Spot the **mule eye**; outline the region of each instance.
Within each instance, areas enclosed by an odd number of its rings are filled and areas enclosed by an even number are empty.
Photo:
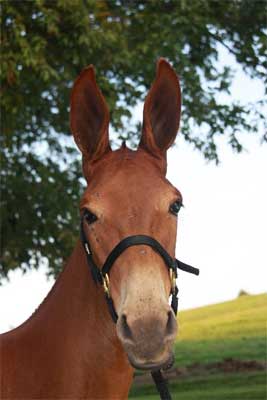
[[[90,224],[91,224],[97,220],[97,216],[89,210],[87,208],[84,212],[84,217],[89,225]]]
[[[181,201],[179,200],[176,201],[172,204],[171,205],[169,209],[169,210],[173,215],[177,216],[179,211],[183,205]]]

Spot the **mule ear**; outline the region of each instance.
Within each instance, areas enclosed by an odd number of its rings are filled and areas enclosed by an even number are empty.
[[[176,137],[179,126],[181,107],[181,94],[179,80],[174,70],[166,60],[162,58],[160,58],[157,64],[156,77],[145,101],[143,115],[143,127],[140,146],[150,152],[155,153],[165,153],[174,141]]]
[[[99,158],[110,149],[108,133],[109,117],[109,112],[104,98],[96,83],[94,68],[91,65],[84,69],[76,80],[73,87],[71,95],[71,101],[70,122],[71,130],[78,148],[80,149],[85,159],[92,161]]]

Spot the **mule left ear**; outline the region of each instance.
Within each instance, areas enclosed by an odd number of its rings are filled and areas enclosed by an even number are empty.
[[[80,149],[83,155],[84,161],[93,161],[98,159],[110,149],[108,133],[109,117],[109,112],[104,98],[100,90],[97,85],[95,76],[94,67],[91,65],[84,69],[76,80],[73,87],[71,95],[71,103],[70,120],[71,130],[78,148]]]
[[[156,77],[145,101],[143,115],[143,127],[140,146],[151,153],[165,155],[167,150],[175,140],[179,126],[181,107],[181,94],[179,80],[174,70],[166,60],[162,58],[160,58],[157,65]]]

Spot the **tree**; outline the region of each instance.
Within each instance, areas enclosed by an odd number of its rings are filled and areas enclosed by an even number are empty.
[[[134,126],[131,119],[131,108],[144,96],[154,77],[156,59],[160,56],[167,58],[179,73],[183,91],[183,119],[181,135],[203,154],[207,159],[218,161],[217,148],[217,137],[223,135],[235,151],[242,151],[241,132],[258,132],[258,127],[262,120],[262,101],[254,105],[231,102],[223,105],[217,98],[219,92],[229,93],[233,72],[229,66],[221,70],[217,62],[219,45],[226,47],[233,55],[249,76],[267,80],[265,2],[244,0],[226,1],[204,0],[152,0],[148,1],[98,0],[37,0],[33,1],[7,1],[1,3],[2,32],[1,87],[2,92],[1,103],[2,116],[1,127],[1,178],[2,182],[1,201],[1,257],[0,276],[5,277],[12,268],[37,268],[45,256],[48,260],[50,273],[57,275],[63,261],[69,254],[78,234],[78,201],[82,188],[82,184],[78,154],[72,143],[69,131],[69,99],[72,83],[83,67],[91,63],[96,67],[98,81],[110,107],[112,124],[119,138],[127,139],[135,146],[140,126]]]

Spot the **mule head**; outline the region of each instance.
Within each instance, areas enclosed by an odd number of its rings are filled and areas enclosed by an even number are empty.
[[[91,65],[83,71],[75,82],[71,98],[71,127],[74,138],[83,155],[83,169],[88,185],[81,202],[81,210],[88,209],[89,221],[84,228],[93,253],[95,262],[100,269],[108,255],[117,243],[127,236],[141,234],[153,237],[174,257],[175,251],[177,220],[177,213],[182,201],[180,192],[169,183],[165,177],[166,171],[166,151],[174,141],[179,127],[181,100],[179,81],[173,69],[164,59],[160,59],[157,65],[156,78],[145,100],[143,120],[143,127],[140,144],[135,152],[123,145],[119,150],[111,151],[108,135],[109,113],[104,99],[96,83],[94,70]],[[163,260],[150,246],[131,246],[119,256],[110,272],[110,290],[118,316],[117,333],[132,365],[138,368],[147,369],[158,368],[169,362],[172,354],[171,349],[177,333],[177,324],[175,316],[168,302],[171,285],[168,269]]]

